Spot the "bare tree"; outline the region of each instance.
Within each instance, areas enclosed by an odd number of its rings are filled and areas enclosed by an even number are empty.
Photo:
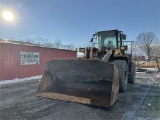
[[[141,62],[142,61],[146,58],[143,57],[143,54],[140,52],[138,52],[138,48],[135,48],[133,51],[133,57],[132,55],[133,59],[134,63],[135,61],[136,66],[140,66],[139,65]]]
[[[63,44],[62,44],[61,40],[58,40],[53,43],[53,47],[58,48],[63,48]]]
[[[149,32],[145,33],[140,33],[137,37],[136,43],[143,51],[148,57],[148,60],[150,63],[151,59],[151,54],[153,53],[153,49],[155,46],[156,38],[154,33],[152,32]]]
[[[75,46],[72,44],[67,44],[69,45],[64,45],[63,47],[64,49],[73,50],[75,49]]]
[[[157,67],[160,73],[160,64],[159,66],[160,62],[160,40],[158,40],[158,44],[156,44],[153,50],[153,54],[152,55],[155,60],[155,61],[157,65]]]
[[[53,47],[58,48],[60,48],[70,50],[75,50],[75,46],[72,44],[65,44],[65,45],[60,41],[62,40],[58,40],[53,43]]]
[[[62,40],[58,40],[54,42],[47,41],[49,40],[47,39],[42,38],[38,37],[40,38],[34,38],[36,39],[31,38],[24,40],[22,40],[23,42],[31,44],[39,45],[53,48],[58,48],[70,50],[74,50],[75,48],[76,47],[72,44],[64,45],[63,44],[61,41]]]
[[[16,40],[11,40],[9,41],[16,42],[24,44],[30,44],[34,45],[43,46],[51,48],[57,48],[71,50],[75,50],[76,49],[75,45],[71,44],[65,44],[65,45],[60,41],[62,40],[58,40],[54,42],[51,42],[47,39],[42,38],[38,37],[39,38],[27,38],[29,39],[14,41]]]
[[[22,41],[24,42],[32,44],[39,45],[40,45],[44,46],[49,47],[53,46],[51,42],[48,41],[48,39],[46,39],[38,37],[39,38],[29,38],[25,40]]]

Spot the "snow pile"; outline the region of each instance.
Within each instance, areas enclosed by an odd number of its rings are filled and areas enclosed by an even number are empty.
[[[16,83],[24,81],[35,80],[43,78],[42,77],[42,75],[38,75],[40,76],[34,76],[20,79],[18,78],[16,78],[12,80],[4,80],[0,81],[0,85],[14,83]]]

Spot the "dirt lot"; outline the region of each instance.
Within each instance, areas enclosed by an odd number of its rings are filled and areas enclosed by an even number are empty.
[[[0,85],[0,120],[33,120],[37,119],[42,120],[112,120],[110,119],[117,120],[126,120],[130,119],[135,120],[160,120],[160,75],[154,74],[150,74],[146,75],[142,74],[138,74],[136,80],[136,84],[127,86],[129,87],[127,92],[119,94],[119,99],[112,108],[106,108],[84,105],[80,104],[61,101],[48,99],[37,97],[35,95],[39,82],[38,80],[28,81],[17,83],[4,85]]]

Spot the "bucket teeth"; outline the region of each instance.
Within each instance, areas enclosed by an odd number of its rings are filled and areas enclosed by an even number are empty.
[[[118,78],[117,69],[112,63],[100,61],[101,60],[85,60],[63,59],[55,59],[46,63],[46,69],[43,75],[37,91],[37,96],[38,96],[55,99],[67,101],[76,102],[84,104],[88,104],[100,106],[112,106],[116,100],[118,96],[119,86]]]

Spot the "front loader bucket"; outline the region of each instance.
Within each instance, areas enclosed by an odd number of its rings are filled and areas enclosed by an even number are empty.
[[[118,96],[119,87],[118,74],[117,68],[112,63],[100,61],[101,60],[96,60],[66,59],[55,59],[46,63],[46,69],[43,75],[36,95],[38,96],[55,99],[67,101],[75,102],[100,106],[112,106],[116,100]]]

